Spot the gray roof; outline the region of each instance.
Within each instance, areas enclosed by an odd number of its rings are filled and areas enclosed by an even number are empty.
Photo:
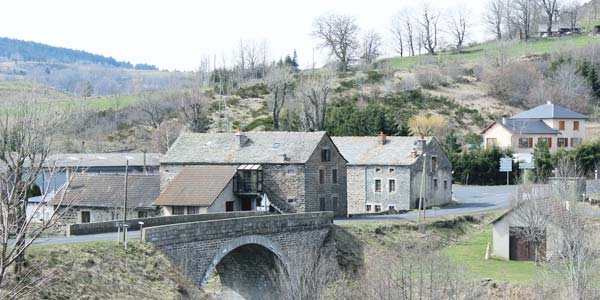
[[[92,207],[122,208],[124,199],[124,186],[125,174],[77,174],[73,179],[67,188],[62,204],[75,206]],[[153,208],[152,203],[160,194],[160,175],[130,175],[128,177],[128,190],[127,195],[129,208]],[[55,205],[59,203],[62,193],[57,192],[51,203]]]
[[[546,103],[548,104],[541,105],[529,110],[522,112],[511,117],[510,119],[589,119],[589,116],[578,113],[570,110],[558,105],[550,103]]]
[[[325,132],[251,132],[243,133],[248,140],[240,146],[240,137],[233,133],[199,133],[183,132],[170,148],[161,162],[168,164],[239,164],[252,163],[256,164],[271,163],[305,163],[310,157],[326,134]],[[283,153],[288,159],[283,161]]]
[[[411,151],[417,147],[419,138],[415,137],[404,137],[390,136],[386,137],[387,141],[385,144],[381,145],[378,137],[364,136],[366,137],[351,136],[353,137],[331,137],[341,153],[348,161],[348,165],[412,165],[418,158],[411,158]],[[427,137],[426,139],[428,144],[434,139]]]
[[[514,133],[519,134],[560,134],[560,131],[554,129],[547,125],[544,121],[540,120],[530,120],[526,119],[522,120],[518,119],[517,120],[511,119],[506,119],[504,122],[500,120],[496,122],[505,127]]]
[[[54,154],[47,157],[45,165],[49,167],[54,166],[61,168],[68,167],[104,167],[125,166],[126,161],[129,160],[129,166],[144,166],[144,153],[140,152],[134,153],[68,153]],[[146,153],[146,166],[151,167],[159,167],[159,162],[163,155],[159,153]]]

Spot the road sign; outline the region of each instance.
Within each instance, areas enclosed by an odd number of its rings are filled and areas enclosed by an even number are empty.
[[[128,223],[118,222],[114,224],[116,225],[115,226],[118,228],[127,228],[131,226]]]
[[[500,158],[500,172],[512,172],[512,158],[508,157],[503,157],[505,158]]]
[[[534,169],[535,167],[534,163],[532,162],[520,162],[519,165],[519,169]]]

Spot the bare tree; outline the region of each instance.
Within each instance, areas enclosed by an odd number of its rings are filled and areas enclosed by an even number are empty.
[[[162,153],[166,153],[171,145],[172,145],[179,135],[181,131],[182,127],[181,123],[175,120],[164,120],[154,132],[152,136],[154,149],[158,152]]]
[[[415,54],[415,24],[414,26],[415,20],[413,16],[413,11],[410,9],[404,9],[397,14],[392,20],[392,31],[395,35],[394,31],[400,32],[404,34],[403,40],[408,48],[409,55],[414,56]],[[420,45],[417,40],[418,47],[422,47]],[[397,38],[398,42],[400,40]]]
[[[470,11],[465,7],[461,7],[454,11],[449,17],[448,23],[448,27],[449,31],[453,38],[455,42],[456,49],[458,52],[462,52],[466,36],[468,32],[467,30],[470,25],[469,17]]]
[[[185,92],[181,97],[178,113],[181,121],[191,132],[206,132],[209,127],[210,121],[207,115],[208,96],[198,89],[193,89],[195,90]]]
[[[165,118],[169,115],[174,112],[175,108],[173,102],[172,95],[163,92],[161,93],[147,94],[143,94],[139,96],[142,99],[136,104],[136,108],[145,116],[141,119],[141,123],[154,129],[157,129]]]
[[[486,7],[486,13],[484,16],[484,21],[490,31],[495,35],[497,40],[502,40],[502,26],[505,16],[506,0],[488,0]]]
[[[330,14],[321,16],[314,20],[313,25],[313,30],[312,34],[321,41],[321,47],[329,49],[331,55],[335,56],[339,62],[339,69],[342,71],[347,71],[351,63],[355,58],[356,52],[360,45],[357,37],[359,29],[357,25],[354,17],[343,15]]]
[[[531,91],[527,99],[530,106],[534,106],[546,103],[550,98],[555,103],[573,110],[585,112],[590,110],[593,92],[587,81],[577,73],[577,67],[569,63],[565,63],[560,65],[552,76],[544,81],[540,81]]]
[[[435,55],[437,46],[438,48],[438,22],[440,17],[440,13],[428,5],[424,5],[419,22],[420,27],[419,31],[422,38],[421,42],[426,51],[431,55]]]
[[[318,70],[305,75],[301,78],[298,90],[303,104],[304,126],[307,131],[318,131],[326,129],[326,124],[329,102],[333,86],[335,75],[334,73],[328,70]]]
[[[405,35],[404,30],[405,30],[403,21],[399,15],[392,17],[390,30],[394,39],[393,49],[402,57],[404,54],[404,46],[405,44],[404,39]]]
[[[539,1],[538,5],[543,9],[546,15],[547,19],[547,33],[548,37],[552,36],[552,29],[553,23],[555,16],[558,12],[559,6],[559,1],[557,0],[537,0]]]
[[[280,130],[280,114],[286,103],[287,98],[290,97],[293,91],[295,81],[292,73],[289,67],[283,66],[273,68],[267,75],[266,82],[270,92],[272,111],[273,126],[274,130]]]
[[[382,40],[380,35],[372,30],[365,33],[362,38],[362,55],[361,57],[367,65],[373,62],[381,55],[380,50],[382,44]]]
[[[523,185],[517,190],[517,194],[513,195],[512,206],[512,215],[513,221],[519,225],[514,227],[515,233],[525,241],[533,245],[535,252],[535,261],[537,265],[542,259],[542,246],[546,239],[547,229],[550,222],[550,218],[553,207],[553,203],[550,198],[549,191],[544,188],[530,185]]]
[[[520,32],[521,34],[520,38],[529,39],[531,36],[531,30],[533,29],[533,25],[535,21],[536,16],[538,12],[537,4],[535,0],[513,0],[512,4],[513,2],[516,23],[519,25]]]
[[[0,125],[0,299],[18,299],[26,293],[42,284],[39,280],[34,282],[27,282],[30,272],[26,270],[25,259],[25,252],[42,234],[54,226],[64,212],[60,210],[55,210],[37,227],[32,227],[35,213],[41,211],[47,205],[47,201],[41,201],[31,209],[31,214],[26,213],[30,191],[42,169],[46,167],[45,162],[50,150],[52,138],[52,130],[58,126],[54,121],[62,119],[59,115],[54,115],[51,109],[36,101],[25,99],[26,100],[10,104],[4,103]],[[15,288],[6,288],[6,283],[11,267],[13,268],[13,278],[18,283],[10,285]],[[53,202],[62,204],[63,196],[56,195]],[[40,188],[46,196],[49,186]],[[55,169],[51,169],[49,173],[53,176]]]
[[[571,1],[566,6],[565,4],[564,13],[569,16],[568,17],[568,21],[572,32],[575,29],[581,17],[579,13],[580,4],[580,0],[573,0]]]

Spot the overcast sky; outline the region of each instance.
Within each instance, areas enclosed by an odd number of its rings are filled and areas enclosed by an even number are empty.
[[[310,35],[313,18],[328,12],[347,14],[355,16],[361,29],[374,29],[384,36],[386,44],[390,42],[389,27],[390,19],[396,12],[405,7],[421,8],[425,1],[413,0],[304,0],[298,1],[278,0],[215,0],[209,1],[157,0],[11,0],[2,2],[0,22],[0,36],[34,41],[96,53],[135,63],[143,62],[157,65],[161,69],[193,70],[197,68],[203,55],[231,57],[233,49],[240,39],[268,40],[272,59],[276,59],[296,49],[302,66],[310,66],[317,41]],[[462,7],[469,10],[472,21],[471,40],[482,40],[487,38],[480,20],[485,0],[430,0],[430,5],[447,14],[452,7]],[[316,50],[316,60],[320,63],[326,61],[326,52]]]

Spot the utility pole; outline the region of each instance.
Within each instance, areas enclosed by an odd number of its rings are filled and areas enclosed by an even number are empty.
[[[418,213],[417,222],[420,223],[421,219],[421,210],[423,210],[423,219],[425,219],[424,200],[424,198],[426,194],[426,159],[425,146],[426,142],[424,138],[423,137],[422,144],[422,158],[423,162],[422,169],[421,188],[420,191]]]
[[[127,233],[126,229],[125,224],[127,220],[127,205],[128,185],[128,160],[126,160],[125,172],[124,189],[124,193],[123,214],[123,242],[126,243]]]

